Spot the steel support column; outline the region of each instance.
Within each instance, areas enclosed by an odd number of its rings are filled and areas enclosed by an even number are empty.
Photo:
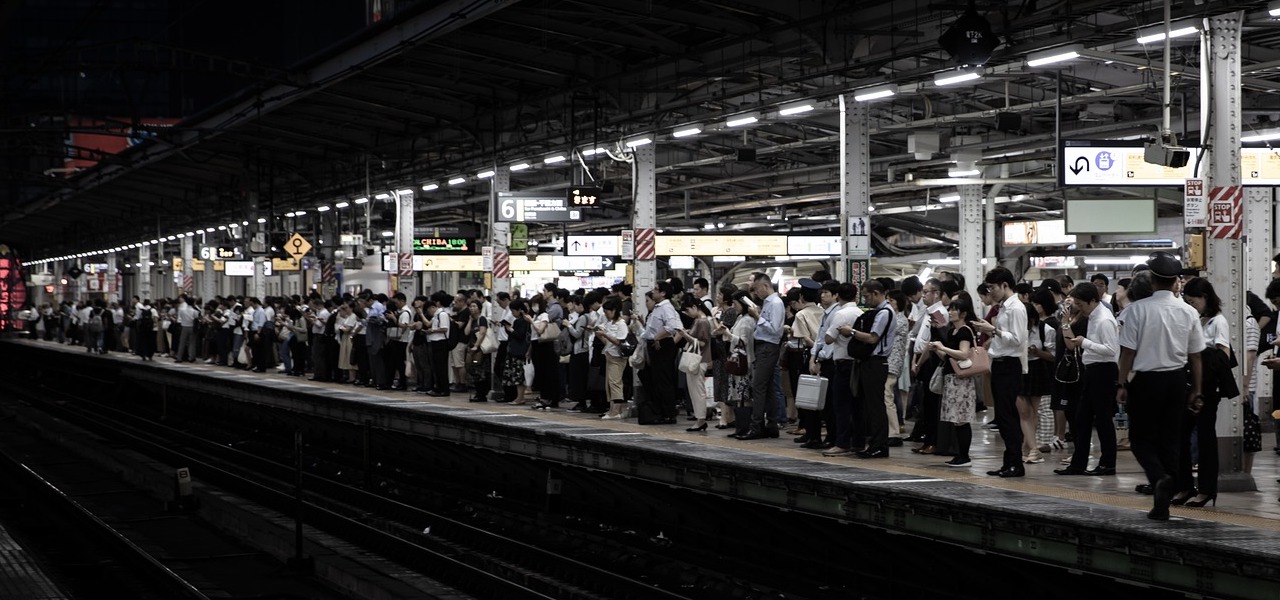
[[[1253,292],[1265,301],[1265,290],[1271,279],[1271,259],[1274,255],[1273,231],[1270,227],[1273,218],[1275,187],[1247,187],[1244,192],[1245,272],[1245,290]],[[1257,395],[1253,408],[1261,415],[1268,415],[1273,409],[1273,372],[1269,369],[1263,368],[1257,371]],[[1246,349],[1241,349],[1239,360],[1243,363]],[[1242,392],[1247,392],[1247,381],[1243,381]]]
[[[214,298],[217,294],[217,274],[214,267],[216,252],[210,251],[208,254],[209,258],[203,259],[204,269],[199,279],[199,297],[206,303]],[[201,239],[202,245],[206,248],[210,247],[207,238],[210,234],[201,234]]]
[[[142,299],[149,299],[152,295],[151,278],[152,270],[150,266],[149,245],[140,245],[138,248],[138,281],[136,294]]]
[[[1240,136],[1242,110],[1240,33],[1244,15],[1242,11],[1208,18],[1202,37],[1201,70],[1210,76],[1201,78],[1201,131],[1209,133],[1209,164],[1205,171],[1207,189],[1241,185]],[[1208,277],[1222,301],[1222,310],[1231,330],[1231,348],[1243,351],[1243,289],[1245,266],[1240,239],[1210,239],[1206,240]],[[1216,429],[1218,437],[1220,472],[1218,488],[1222,492],[1253,491],[1258,488],[1251,475],[1243,471],[1241,398],[1223,400],[1218,409]]]
[[[182,283],[180,287],[182,291],[191,295],[195,294],[194,281],[194,236],[185,236],[181,238],[182,274]],[[188,290],[185,283],[189,280],[192,281],[192,288]]]
[[[840,130],[840,226],[844,252],[836,269],[836,277],[843,281],[851,281],[850,260],[868,260],[870,255],[871,222],[870,215],[870,188],[869,111],[865,105],[853,101],[844,94],[839,97],[841,115]],[[865,220],[867,243],[865,248],[855,247],[850,224],[855,219]],[[869,273],[861,273],[861,278],[870,278]]]
[[[510,224],[505,222],[498,222],[495,217],[494,210],[496,203],[497,192],[511,192],[511,172],[509,166],[503,165],[495,168],[495,174],[491,179],[491,197],[487,209],[490,232],[490,240],[495,256],[501,253],[509,253],[510,237]],[[496,293],[501,292],[510,292],[511,286],[510,271],[507,277],[492,277],[492,289],[494,306],[496,307]]]
[[[105,255],[107,267],[106,274],[106,279],[103,283],[103,290],[105,299],[108,303],[120,300],[120,291],[115,285],[118,269],[117,263],[118,259],[117,254],[113,252]]]
[[[976,297],[976,285],[983,280],[984,271],[982,262],[984,217],[983,198],[983,184],[965,184],[957,186],[960,194],[958,231],[960,264],[959,271],[965,278],[965,289]]]
[[[393,197],[396,203],[397,213],[395,236],[396,254],[413,254],[414,226],[414,191],[407,189],[393,191]],[[414,273],[406,277],[398,277],[397,291],[404,293],[407,299],[411,300],[418,295],[417,279],[418,275]]]
[[[656,153],[653,143],[633,148],[633,169],[634,173],[632,229],[656,228]],[[657,280],[657,263],[656,258],[652,260],[634,260],[634,290],[636,297],[643,298],[643,293],[652,289]],[[636,302],[638,311],[643,311],[643,302]]]

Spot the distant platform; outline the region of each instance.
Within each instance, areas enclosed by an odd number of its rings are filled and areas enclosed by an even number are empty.
[[[1267,436],[1264,451],[1256,454],[1253,472],[1260,491],[1220,494],[1216,508],[1172,508],[1173,518],[1165,523],[1146,518],[1152,498],[1132,491],[1146,479],[1130,452],[1120,451],[1117,476],[1057,476],[1053,472],[1067,452],[1045,454],[1045,463],[1026,465],[1027,477],[1007,479],[986,476],[986,471],[999,468],[1003,446],[997,433],[974,421],[973,465],[964,469],[943,466],[944,458],[910,453],[913,444],[892,448],[890,459],[827,458],[815,450],[800,449],[787,435],[772,440],[738,441],[711,427],[704,433],[688,433],[683,416],[677,425],[641,426],[633,420],[601,421],[597,416],[560,410],[534,411],[525,406],[468,402],[465,393],[438,398],[407,392],[385,392],[343,384],[319,383],[273,373],[260,374],[213,365],[178,363],[160,356],[146,363],[127,353],[89,354],[81,347],[25,340],[6,340],[0,350],[8,363],[19,368],[26,359],[70,369],[82,361],[118,362],[120,378],[201,392],[304,414],[376,426],[439,440],[625,476],[959,545],[974,551],[997,553],[1078,571],[1214,597],[1280,598],[1280,488],[1276,483],[1278,459]]]

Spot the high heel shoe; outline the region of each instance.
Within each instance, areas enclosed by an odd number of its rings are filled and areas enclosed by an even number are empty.
[[[1189,499],[1184,502],[1184,505],[1188,507],[1203,507],[1207,504],[1212,503],[1216,508],[1216,493],[1214,494],[1201,494],[1196,497],[1196,499]]]
[[[702,432],[706,431],[708,426],[706,422],[704,422],[699,425],[695,427],[691,427],[686,429],[687,432]]]
[[[1170,504],[1180,506],[1188,504],[1197,494],[1197,490],[1193,488],[1188,490],[1184,490],[1175,494],[1170,500]]]

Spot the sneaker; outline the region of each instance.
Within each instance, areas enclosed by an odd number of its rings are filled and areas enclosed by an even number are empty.
[[[993,420],[983,425],[984,428],[991,430],[998,429],[999,427],[998,423]]]
[[[1071,457],[1067,457],[1060,460],[1060,464],[1065,465],[1070,465],[1072,461]]]
[[[605,414],[600,417],[601,420],[618,420],[622,418],[622,414],[615,414],[611,415],[609,414]]]
[[[1044,459],[1037,451],[1036,453],[1030,454],[1023,458],[1023,462],[1026,464],[1036,464],[1043,463]]]
[[[945,466],[954,467],[963,467],[971,465],[971,460],[967,458],[956,457],[952,459],[943,463]]]
[[[1053,450],[1064,450],[1066,447],[1066,441],[1060,438],[1055,438],[1050,444]]]
[[[828,457],[848,456],[854,454],[851,449],[833,446],[833,447],[823,452],[822,455]]]
[[[210,358],[211,359],[206,359],[204,362],[204,364],[214,364],[214,360]]]

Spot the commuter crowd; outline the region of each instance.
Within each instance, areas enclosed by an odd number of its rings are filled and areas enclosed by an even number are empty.
[[[969,468],[974,426],[996,429],[1003,443],[1002,464],[987,475],[1015,479],[1057,453],[1057,476],[1114,476],[1117,453],[1126,442],[1149,479],[1135,491],[1154,495],[1151,519],[1167,519],[1169,505],[1203,506],[1216,501],[1219,462],[1216,423],[1218,410],[1236,410],[1244,423],[1246,452],[1262,447],[1256,408],[1256,366],[1280,367],[1280,359],[1258,360],[1275,344],[1275,311],[1250,292],[1243,348],[1233,349],[1221,301],[1210,283],[1160,251],[1114,286],[1101,274],[1079,284],[1064,275],[1031,285],[1001,266],[987,272],[972,298],[959,274],[839,283],[822,270],[781,292],[766,273],[753,273],[748,285],[711,289],[708,280],[661,280],[636,301],[629,284],[571,291],[548,283],[527,298],[472,289],[413,297],[369,293],[332,297],[220,297],[204,301],[184,295],[172,300],[62,304],[33,311],[32,331],[43,339],[82,345],[92,352],[128,351],[147,361],[155,356],[340,383],[440,396],[466,392],[472,402],[498,401],[543,410],[562,408],[599,414],[602,420],[635,417],[640,424],[675,424],[682,408],[691,423],[688,432],[706,434],[710,425],[743,442],[792,435],[795,443],[829,457],[886,458],[897,448],[940,457],[948,467]],[[1280,306],[1279,279],[1264,292],[1271,305]]]

